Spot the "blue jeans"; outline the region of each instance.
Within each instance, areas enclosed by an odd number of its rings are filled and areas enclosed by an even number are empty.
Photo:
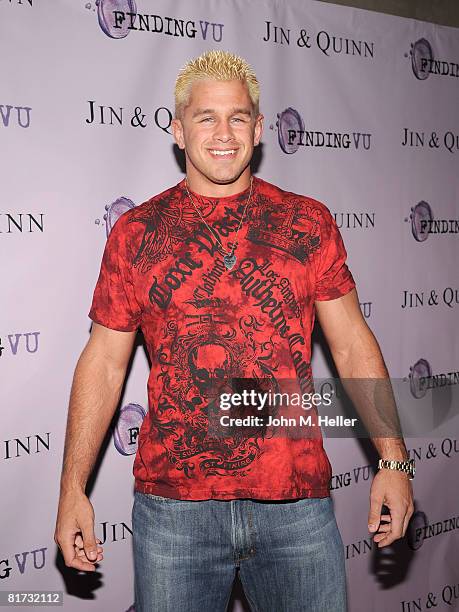
[[[346,588],[343,544],[337,526],[330,498],[322,498],[267,502],[247,499],[229,500],[184,501],[135,492],[132,515],[135,581],[135,612],[223,612],[227,609],[237,569],[247,599],[253,612],[344,612],[346,608]]]

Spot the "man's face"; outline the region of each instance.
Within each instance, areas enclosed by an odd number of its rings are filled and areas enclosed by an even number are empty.
[[[246,84],[240,81],[220,81],[207,79],[196,81],[192,86],[189,103],[185,108],[180,119],[173,119],[172,126],[174,136],[179,147],[185,150],[187,166],[187,175],[195,190],[208,190],[209,184],[226,185],[236,182],[244,172],[250,174],[249,163],[253,153],[253,148],[259,143],[262,132],[263,115],[255,116]]]

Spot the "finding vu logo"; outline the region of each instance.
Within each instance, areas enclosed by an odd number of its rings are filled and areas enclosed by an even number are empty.
[[[430,234],[437,234],[441,235],[448,234],[459,234],[459,219],[434,219],[432,208],[426,201],[421,201],[411,208],[410,217],[412,235],[417,242],[424,242]],[[405,221],[409,221],[406,217]]]
[[[193,39],[200,35],[203,41],[218,43],[222,41],[224,24],[200,20],[198,26],[194,20],[186,20],[174,17],[162,16],[156,14],[138,13],[135,0],[97,0],[98,16],[99,25],[104,33],[111,38],[118,39],[126,37],[131,31],[146,32],[176,37]]]
[[[278,142],[282,151],[287,154],[293,154],[301,147],[328,149],[353,149],[357,150],[362,149],[368,150],[371,146],[371,133],[354,133],[328,131],[310,130],[306,130],[304,120],[298,111],[291,107],[277,114],[276,126],[278,131]],[[274,125],[269,127],[274,130]]]
[[[411,44],[410,52],[411,60],[411,65],[414,76],[419,80],[424,80],[428,78],[430,74],[444,76],[459,77],[459,65],[457,62],[435,59],[432,46],[428,40],[424,38],[420,38],[416,42]],[[407,53],[404,57],[408,57]]]

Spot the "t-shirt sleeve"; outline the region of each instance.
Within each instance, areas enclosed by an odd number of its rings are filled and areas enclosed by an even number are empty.
[[[132,277],[131,259],[127,243],[129,226],[126,222],[126,216],[122,215],[116,222],[111,231],[106,243],[102,259],[99,276],[95,288],[91,306],[88,317],[93,321],[111,329],[122,331],[134,331],[139,326],[141,317],[141,309],[136,299]]]
[[[347,254],[341,234],[335,220],[326,206],[321,207],[320,238],[320,243],[318,255],[316,262],[316,273],[315,300],[322,301],[337,299],[351,291],[356,285],[352,275],[346,263]]]

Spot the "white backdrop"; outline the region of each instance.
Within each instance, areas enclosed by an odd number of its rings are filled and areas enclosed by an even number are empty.
[[[363,312],[380,343],[391,376],[397,379],[408,419],[414,422],[428,410],[433,430],[415,438],[407,431],[407,445],[419,464],[415,485],[416,510],[407,539],[383,551],[373,547],[367,531],[368,496],[373,458],[357,440],[325,440],[335,475],[332,482],[337,517],[346,549],[350,611],[459,610],[459,420],[457,416],[459,283],[457,273],[459,226],[459,30],[310,0],[98,0],[0,0],[1,95],[0,100],[1,185],[0,234],[2,292],[0,328],[2,405],[0,470],[1,484],[0,590],[64,590],[66,610],[127,610],[133,603],[130,521],[133,487],[132,467],[136,437],[109,438],[90,493],[96,514],[96,535],[105,541],[105,559],[97,575],[68,576],[53,541],[68,398],[75,363],[89,335],[90,321],[87,316],[109,225],[125,207],[140,203],[177,182],[183,176],[174,156],[169,124],[175,76],[186,60],[214,47],[242,54],[254,67],[262,86],[261,106],[266,125],[257,175],[282,187],[322,200],[335,215],[346,245]],[[147,362],[141,345],[136,350],[121,405],[136,404],[129,424],[131,435],[146,407]],[[440,373],[448,393],[447,415],[421,381],[438,381]],[[328,375],[331,366],[317,335],[312,366],[316,376]],[[238,612],[246,605],[236,597],[231,609]]]

